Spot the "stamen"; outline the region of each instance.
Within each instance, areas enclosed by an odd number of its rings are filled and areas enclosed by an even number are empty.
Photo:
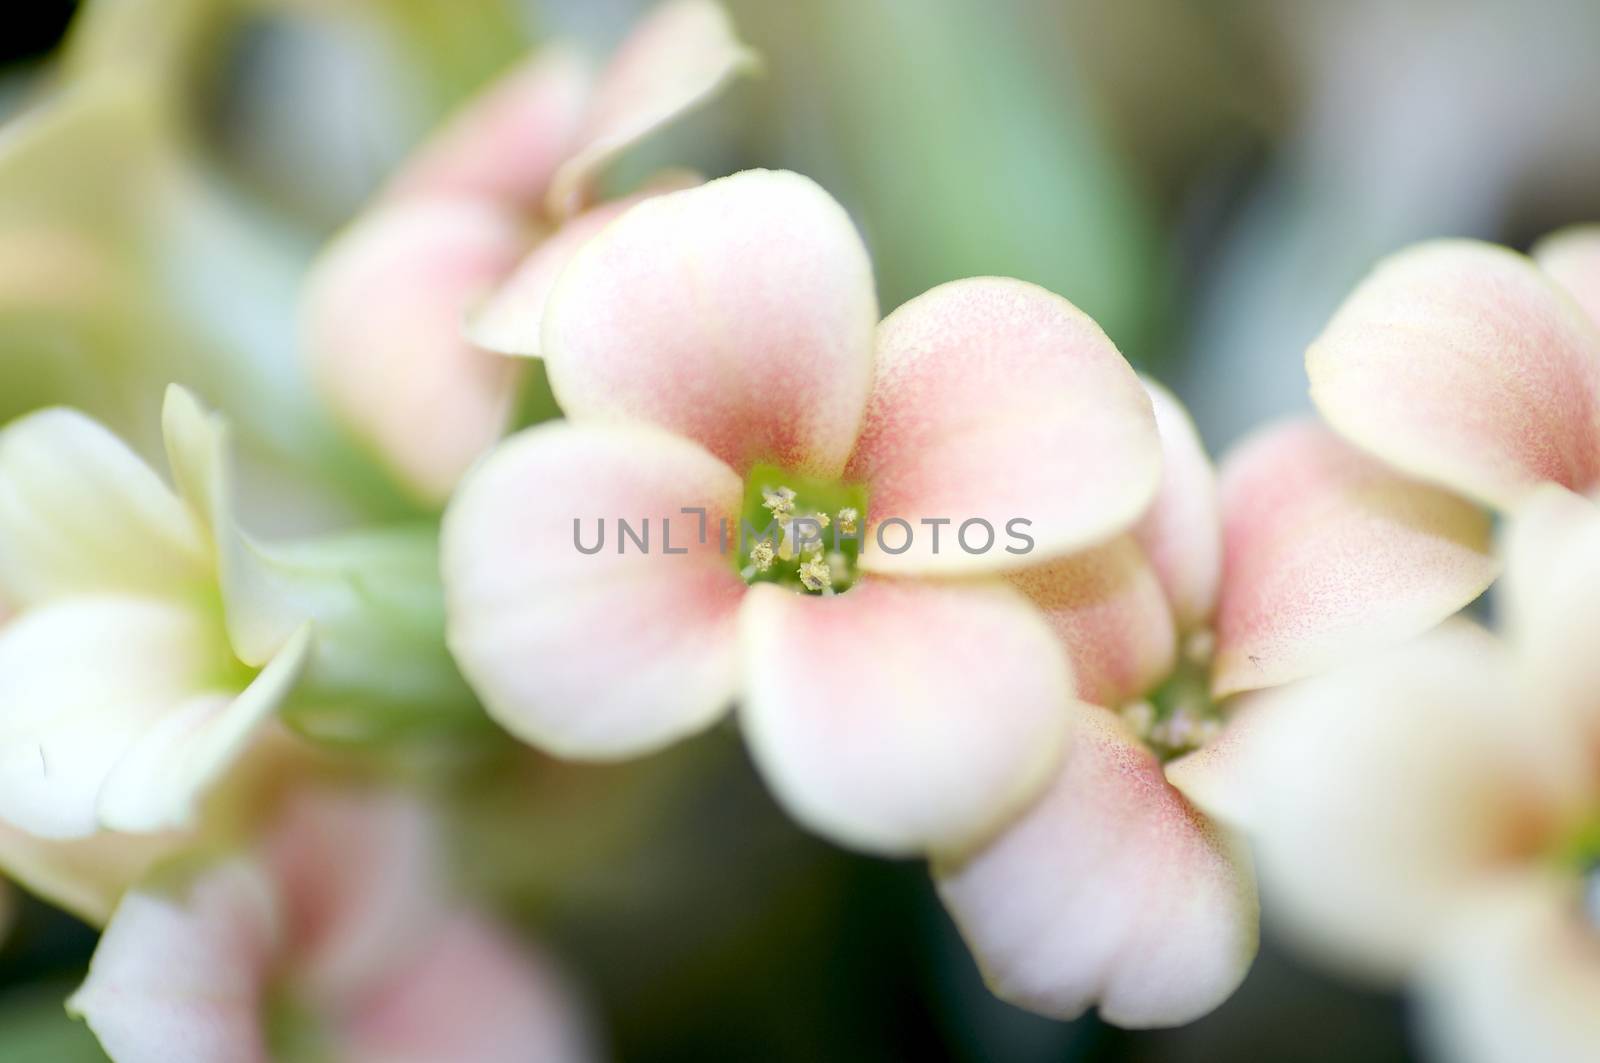
[[[801,583],[809,592],[831,592],[833,577],[829,563],[820,556],[814,556],[800,564],[797,574]]]
[[[793,513],[796,492],[785,486],[781,486],[775,489],[763,488],[763,505],[782,521]]]
[[[840,531],[844,534],[851,535],[856,534],[859,517],[858,510],[852,507],[846,507],[838,511],[837,517]]]
[[[769,570],[774,562],[775,552],[772,541],[768,539],[762,539],[751,548],[750,559],[757,572],[765,572]]]
[[[1119,713],[1122,719],[1138,738],[1145,739],[1149,736],[1156,719],[1156,710],[1149,702],[1141,700],[1129,703],[1123,706]]]

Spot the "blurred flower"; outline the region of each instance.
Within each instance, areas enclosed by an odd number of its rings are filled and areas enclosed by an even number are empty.
[[[1536,247],[1533,260],[1489,244],[1445,240],[1419,245],[1383,261],[1347,300],[1306,354],[1312,397],[1327,420],[1348,439],[1407,473],[1436,482],[1488,506],[1509,511],[1538,484],[1554,482],[1580,492],[1600,490],[1600,320],[1590,315],[1600,313],[1600,229],[1560,233]]]
[[[561,980],[505,930],[449,896],[442,880],[437,840],[424,810],[400,795],[304,790],[289,798],[275,826],[254,850],[193,868],[172,870],[125,896],[105,932],[84,984],[69,1002],[119,1063],[312,1058],[347,1060],[580,1060],[592,1057],[584,1024]]]
[[[615,758],[647,752],[712,725],[737,697],[750,750],[779,799],[800,821],[840,842],[885,854],[965,846],[1026,805],[1058,759],[1071,682],[1047,625],[1022,594],[996,577],[1003,569],[1079,550],[1134,523],[1158,487],[1160,446],[1148,398],[1130,367],[1095,324],[1065,300],[1024,282],[992,278],[952,282],[909,302],[880,324],[867,252],[844,210],[811,181],[789,172],[750,171],[638,204],[580,252],[556,284],[541,333],[551,386],[572,421],[535,428],[506,442],[468,476],[444,518],[443,549],[450,647],[492,715],[521,738],[566,757]],[[671,539],[652,551],[580,553],[572,537],[578,521],[643,518]],[[854,508],[859,539],[823,553],[801,522],[850,526]],[[994,535],[1019,517],[1031,522],[1032,549],[1001,550]],[[988,522],[989,550],[957,548],[958,524]],[[925,521],[948,521],[941,552]],[[747,537],[741,524],[777,531]]]
[[[230,513],[212,508],[203,477],[210,460],[204,440],[181,430],[168,431],[170,458],[182,495],[176,495],[111,433],[75,410],[50,409],[26,416],[0,432],[0,596],[13,614],[0,627],[0,700],[8,709],[1,749],[0,818],[48,839],[82,837],[102,827],[126,831],[154,831],[187,824],[199,794],[217,779],[286,694],[306,664],[311,640],[304,627],[246,659],[229,644],[218,545],[233,535]]]
[[[1102,1017],[1123,1026],[1172,1025],[1192,1020],[1226,999],[1241,981],[1256,951],[1258,906],[1249,853],[1234,828],[1252,814],[1236,775],[1259,708],[1244,693],[1317,673],[1361,651],[1416,635],[1473,599],[1493,577],[1486,517],[1449,493],[1407,480],[1344,444],[1314,421],[1292,421],[1264,429],[1226,457],[1218,486],[1191,422],[1175,398],[1152,386],[1164,457],[1162,491],[1137,528],[1096,550],[1015,574],[1014,581],[1041,607],[1071,657],[1078,684],[1069,752],[1045,798],[984,849],[936,864],[942,894],[996,994],[1037,1011],[1068,1019],[1097,1003]]]
[[[284,305],[292,301],[299,260],[285,234],[244,210],[194,162],[159,93],[147,81],[103,70],[97,77],[72,80],[6,124],[0,135],[0,402],[0,420],[52,405],[70,405],[100,420],[149,461],[161,454],[161,407],[168,384],[179,383],[234,411],[244,473],[251,483],[252,519],[286,532],[347,522],[351,514],[401,509],[364,460],[339,439],[286,354],[293,332],[281,326]]]
[[[1477,1063],[1592,1060],[1600,1029],[1600,726],[1595,641],[1600,634],[1600,513],[1558,486],[1536,491],[1511,525],[1505,544],[1507,624],[1505,641],[1464,623],[1350,670],[1281,692],[1247,764],[1261,798],[1256,848],[1268,898],[1300,941],[1323,958],[1380,979],[1409,980],[1420,993],[1426,1029],[1440,1057]]]
[[[347,739],[392,733],[426,722],[476,717],[472,702],[442,648],[442,611],[431,530],[379,532],[262,547],[237,529],[233,516],[226,427],[176,387],[166,401],[165,434],[176,493],[107,430],[76,411],[55,408],[28,415],[0,432],[0,599],[8,614],[0,624],[0,700],[8,709],[0,741],[0,819],[42,838],[81,838],[101,828],[145,833],[191,823],[196,801],[246,748],[258,728],[296,691],[298,725]]]
[[[392,180],[378,203],[330,246],[308,283],[304,313],[305,344],[318,385],[338,415],[374,450],[409,493],[430,506],[442,503],[466,468],[511,425],[524,365],[488,352],[533,353],[544,300],[562,264],[581,243],[649,191],[594,207],[596,177],[624,149],[708,97],[755,60],[736,40],[724,12],[709,0],[670,0],[640,25],[593,84],[581,59],[564,49],[549,49],[490,88],[416,153]]]

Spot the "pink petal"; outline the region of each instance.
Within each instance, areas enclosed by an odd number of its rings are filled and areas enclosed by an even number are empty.
[[[633,196],[609,201],[570,219],[536,246],[511,275],[470,319],[467,335],[477,346],[504,354],[536,356],[542,352],[542,333],[545,309],[558,277],[579,249],[624,212],[650,196],[694,186],[699,180],[679,177]]]
[[[1600,225],[1583,225],[1561,230],[1544,238],[1533,248],[1532,255],[1538,265],[1570,294],[1593,322],[1600,324]]]
[[[1490,881],[1456,912],[1451,931],[1425,965],[1421,976],[1424,1028],[1440,1058],[1470,1063],[1586,1063],[1594,1058],[1600,1035],[1600,951],[1595,927],[1584,918],[1579,877],[1532,869]]]
[[[506,932],[468,914],[458,913],[444,922],[421,949],[392,969],[363,998],[346,1021],[339,1058],[356,1063],[520,1063],[529,1059],[547,1063],[574,1063],[595,1058],[580,1014],[561,980],[548,966],[515,946]]]
[[[600,758],[627,756],[662,746],[710,725],[729,707],[736,688],[735,616],[745,589],[731,558],[719,552],[719,524],[726,519],[735,537],[743,484],[725,464],[687,440],[647,426],[555,424],[529,430],[507,441],[467,477],[445,516],[442,549],[449,644],[463,672],[496,720],[523,739],[562,756]],[[621,518],[637,533],[649,522],[649,554],[619,536]],[[584,555],[575,545],[575,524],[585,549],[594,544],[602,521],[606,537],[601,552]],[[688,506],[706,510],[704,542],[699,516],[682,512]],[[672,554],[666,553],[663,527],[670,528]]]
[[[277,954],[278,938],[271,888],[255,867],[234,863],[208,870],[179,897],[138,890],[124,897],[98,945],[85,983],[67,1003],[68,1010],[84,1018],[110,1057],[131,1063],[254,1063],[269,1058],[263,1037],[262,988]]]
[[[788,172],[750,171],[642,202],[588,243],[563,274],[545,311],[544,350],[552,388],[569,418],[626,418],[653,423],[690,437],[739,471],[766,460],[802,473],[833,477],[841,471],[858,427],[870,380],[872,332],[878,315],[869,263],[860,238],[841,207],[810,180]]]
[[[535,209],[546,194],[551,178],[570,153],[589,98],[590,72],[580,56],[559,47],[544,50],[488,87],[424,144],[394,177],[385,193],[391,198],[483,199],[511,208]]]
[[[292,794],[278,815],[265,850],[281,907],[286,946],[294,958],[297,989],[325,1005],[361,990],[422,944],[440,915],[441,871],[433,825],[419,805],[394,794],[304,789]]]
[[[1176,661],[1177,643],[1173,614],[1156,571],[1132,536],[1121,536],[1108,545],[1073,555],[1063,560],[1018,572],[1011,579],[1043,612],[1072,660],[1077,698],[1113,709],[1152,690],[1169,675]]]
[[[1423,244],[1384,261],[1351,295],[1306,355],[1313,398],[1326,418],[1347,438],[1410,474],[1440,483],[1495,507],[1510,508],[1532,486],[1548,480],[1581,490],[1595,484],[1600,474],[1600,335],[1573,303],[1525,258],[1492,246],[1463,240]]]
[[[1059,755],[1071,683],[1059,649],[1045,624],[1020,594],[998,583],[942,585],[868,578],[834,597],[812,598],[771,585],[753,586],[740,619],[744,677],[741,718],[753,756],[780,801],[801,823],[842,844],[879,853],[904,854],[956,849],[971,843],[1025,806],[1046,780]]]
[[[1332,667],[1368,649],[1391,644],[1424,631],[1471,601],[1492,581],[1496,566],[1489,552],[1489,520],[1485,514],[1449,492],[1406,479],[1346,444],[1318,423],[1308,420],[1282,423],[1260,431],[1227,456],[1221,474],[1225,556],[1217,620],[1213,686],[1216,696],[1287,682]]]
[[[944,284],[900,307],[879,328],[876,375],[865,423],[846,476],[869,484],[872,523],[898,517],[918,528],[909,549],[897,555],[878,548],[875,535],[869,535],[861,556],[862,565],[884,573],[982,571],[1033,565],[1109,538],[1134,524],[1154,497],[1161,476],[1160,442],[1149,398],[1137,377],[1098,326],[1064,299],[1022,281],[982,278]],[[971,554],[952,541],[963,521],[988,520],[1000,545]],[[1008,523],[1022,519],[1036,545],[1023,554],[1006,553]],[[937,553],[923,519],[951,520]]]
[[[1153,404],[1162,447],[1162,476],[1159,492],[1134,532],[1165,588],[1179,632],[1188,632],[1209,623],[1216,601],[1222,564],[1221,519],[1215,473],[1188,413],[1169,391],[1149,379],[1143,380]]]
[[[963,863],[936,866],[940,893],[976,957],[992,990],[1005,1000],[1055,1018],[1071,1019],[1095,1005],[1106,1020],[1124,1027],[1174,1026],[1198,1018],[1226,999],[1242,980],[1256,951],[1258,908],[1248,853],[1238,841],[1193,809],[1163,778],[1159,762],[1104,709],[1079,706],[1068,752],[1048,793],[990,845]]]
[[[627,148],[715,95],[733,77],[759,66],[759,59],[738,41],[726,12],[712,0],[668,0],[641,22],[618,50],[599,79],[577,139],[578,147],[553,178],[547,208],[553,217],[564,217],[580,211],[600,170]]]
[[[310,367],[323,396],[349,430],[371,447],[401,484],[424,502],[441,504],[467,467],[505,431],[514,403],[521,367],[515,362],[473,347],[461,334],[467,311],[513,270],[527,243],[520,219],[486,204],[463,201],[416,201],[382,208],[338,237],[313,270],[305,296],[302,334]]]

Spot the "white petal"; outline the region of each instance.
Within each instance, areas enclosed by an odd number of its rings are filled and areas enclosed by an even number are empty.
[[[26,416],[0,431],[0,598],[15,608],[67,594],[95,591],[181,591],[203,580],[207,568],[201,532],[179,499],[139,457],[101,425],[74,410],[50,409]]]
[[[34,608],[0,629],[0,703],[6,710],[0,721],[0,818],[45,837],[79,837],[98,829],[101,792],[124,755],[162,720],[211,695],[228,652],[219,632],[199,610],[157,600],[122,597],[78,597]]]

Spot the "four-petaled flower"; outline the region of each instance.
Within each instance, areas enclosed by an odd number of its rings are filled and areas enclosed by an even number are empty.
[[[1096,550],[1012,577],[1042,609],[1072,659],[1082,703],[1073,705],[1073,742],[1050,791],[1018,822],[978,852],[935,862],[941,893],[997,995],[1053,1016],[1071,1018],[1095,1003],[1104,1017],[1126,1027],[1188,1022],[1216,1006],[1237,987],[1256,951],[1258,906],[1250,856],[1236,828],[1250,821],[1252,794],[1238,785],[1237,759],[1251,746],[1261,689],[1288,683],[1425,630],[1475,597],[1493,577],[1486,517],[1450,493],[1403,478],[1350,447],[1314,421],[1292,421],[1265,428],[1227,455],[1218,480],[1183,409],[1170,395],[1151,386],[1165,455],[1162,491],[1137,528]]]
[[[569,421],[534,428],[505,442],[466,477],[445,516],[442,550],[450,647],[491,714],[515,734],[558,755],[603,759],[644,753],[714,724],[736,700],[749,748],[778,798],[803,823],[845,844],[887,854],[969,847],[1027,805],[1055,770],[1068,724],[1072,677],[1044,616],[1002,573],[1087,548],[1133,525],[1156,494],[1161,445],[1150,401],[1137,377],[1101,329],[1064,299],[1021,281],[988,278],[951,282],[912,300],[880,323],[868,255],[844,210],[811,181],[788,172],[751,171],[639,203],[580,251],[555,285],[539,340],[553,389]],[[676,552],[641,552],[622,541],[593,556],[573,549],[577,519],[673,525]],[[858,541],[808,560],[798,527],[817,511],[859,526]],[[746,561],[741,524],[788,520],[795,532],[766,571]],[[998,535],[1015,519],[1027,520],[1033,550],[985,542],[977,521]],[[708,535],[684,511],[704,511]]]

